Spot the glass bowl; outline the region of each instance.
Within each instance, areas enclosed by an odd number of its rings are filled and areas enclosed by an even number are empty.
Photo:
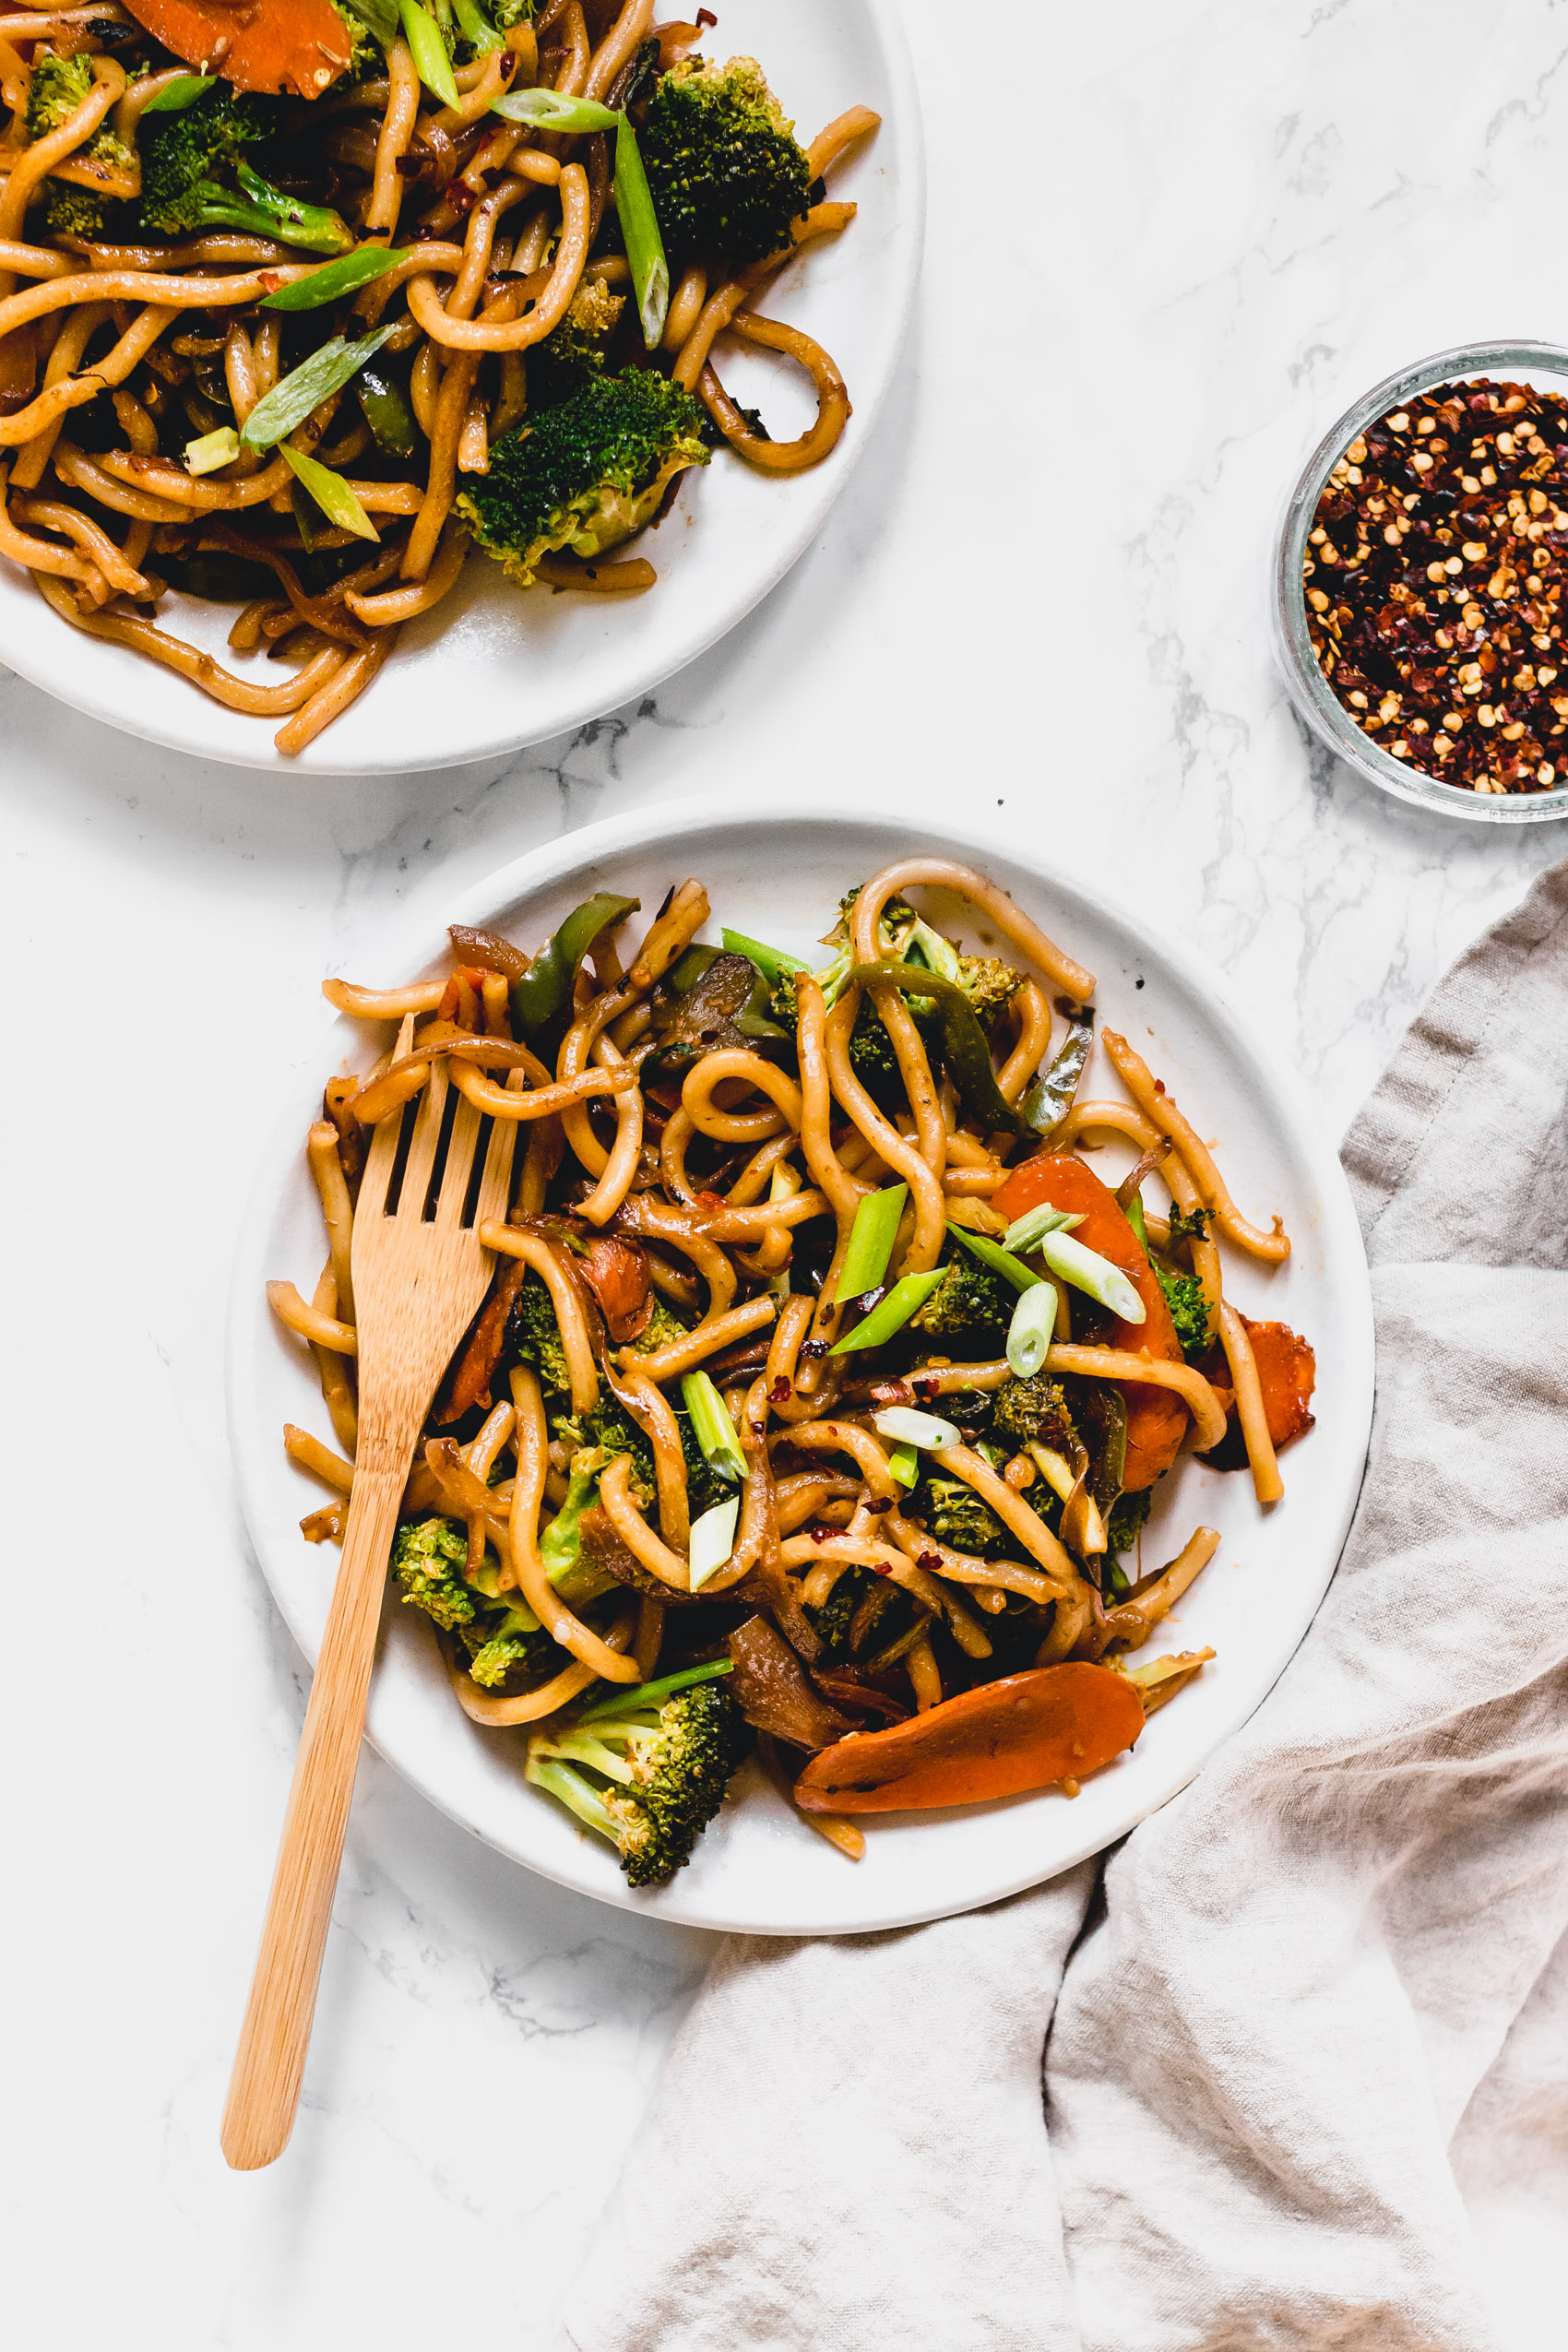
[[[1457,347],[1423,360],[1381,381],[1338,420],[1313,450],[1292,490],[1277,540],[1274,566],[1274,623],[1277,649],[1291,701],[1311,731],[1326,749],[1368,781],[1408,802],[1460,819],[1484,823],[1529,824],[1568,817],[1568,785],[1535,794],[1485,794],[1431,777],[1393,755],[1356,724],[1336,697],[1313,650],[1309,633],[1302,568],[1308,538],[1324,482],[1348,445],[1382,417],[1444,381],[1479,377],[1515,381],[1568,397],[1568,350],[1541,342],[1508,340]]]

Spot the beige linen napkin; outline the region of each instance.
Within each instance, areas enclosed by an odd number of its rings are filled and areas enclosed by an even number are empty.
[[[1104,1859],[992,1909],[922,1929],[836,1942],[728,1939],[681,2036],[567,2315],[570,2342],[587,2352],[1492,2352],[1500,2296],[1477,2247],[1510,2194],[1568,2218],[1568,863],[1458,963],[1415,1026],[1344,1146],[1372,1262],[1379,1338],[1378,1407],[1367,1480],[1345,1558],[1313,1629],[1270,1700],[1197,1781]]]

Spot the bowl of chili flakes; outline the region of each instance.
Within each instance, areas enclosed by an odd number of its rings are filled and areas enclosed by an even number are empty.
[[[1568,816],[1568,350],[1532,341],[1459,346],[1386,377],[1336,422],[1313,452],[1290,496],[1276,548],[1274,600],[1277,647],[1292,702],[1315,737],[1364,778],[1408,802],[1471,820],[1523,824]]]

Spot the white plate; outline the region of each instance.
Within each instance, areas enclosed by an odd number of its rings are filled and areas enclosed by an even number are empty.
[[[1087,1782],[1075,1801],[1051,1791],[967,1811],[870,1820],[865,1859],[852,1866],[798,1821],[751,1764],[689,1866],[663,1891],[631,1894],[608,1846],[523,1780],[523,1732],[481,1730],[457,1709],[425,1620],[409,1608],[389,1606],[368,1726],[376,1748],[451,1817],[528,1866],[596,1897],[701,1927],[783,1934],[867,1931],[956,1913],[1042,1881],[1111,1843],[1180,1789],[1264,1699],[1308,1626],[1333,1572],[1359,1491],[1372,1408],[1372,1336],[1367,1270],[1349,1194],[1321,1119],[1225,1003],[1221,983],[1196,957],[1108,904],[1108,893],[952,833],[810,809],[744,814],[719,803],[686,803],[591,827],[505,868],[453,905],[449,921],[503,928],[531,947],[592,889],[627,891],[651,911],[671,883],[694,873],[707,886],[715,921],[808,956],[844,890],[895,856],[916,849],[967,857],[1012,892],[1049,932],[1096,972],[1101,1021],[1131,1036],[1218,1151],[1239,1203],[1259,1222],[1279,1210],[1295,1244],[1288,1265],[1274,1276],[1229,1257],[1233,1296],[1253,1316],[1280,1316],[1311,1337],[1318,1355],[1317,1426],[1285,1455],[1287,1501],[1265,1519],[1244,1475],[1220,1476],[1187,1459],[1170,1478],[1145,1539],[1146,1562],[1172,1554],[1197,1523],[1218,1526],[1222,1546],[1156,1649],[1215,1645],[1219,1658],[1152,1722],[1134,1751]],[[268,1276],[293,1279],[309,1294],[325,1254],[317,1203],[302,1146],[327,1074],[364,1064],[385,1040],[340,1019],[303,1043],[291,1101],[263,1161],[238,1252],[228,1348],[229,1420],[244,1508],[266,1577],[302,1647],[315,1657],[339,1553],[303,1541],[297,1521],[324,1497],[281,1452],[286,1419],[331,1437],[309,1358],[269,1315],[262,1286]],[[410,936],[406,926],[357,965],[353,978],[379,985],[445,968],[445,936]],[[1107,1088],[1098,1055],[1085,1092]]]
[[[284,760],[271,743],[278,723],[229,711],[176,675],[120,647],[92,641],[56,618],[18,567],[0,562],[0,640],[7,665],[57,698],[119,729],[199,756],[244,766],[327,774],[439,767],[502,754],[594,719],[652,688],[730,631],[784,576],[815,535],[857,460],[895,373],[912,306],[923,230],[923,173],[918,100],[894,0],[727,0],[709,54],[756,54],[803,140],[855,102],[880,113],[882,126],[833,170],[830,193],[861,208],[847,232],[812,246],[782,273],[765,307],[814,335],[837,360],[855,411],[833,455],[807,473],[775,481],[719,450],[707,469],[687,474],[671,515],[640,545],[660,576],[648,594],[625,600],[516,591],[489,560],[473,554],[455,592],[439,609],[406,626],[391,660],[365,695],[297,759]],[[799,370],[724,345],[723,374],[742,402],[762,404],[778,439],[802,430],[814,410]],[[226,647],[232,610],[173,598],[161,623],[246,676],[253,668]]]

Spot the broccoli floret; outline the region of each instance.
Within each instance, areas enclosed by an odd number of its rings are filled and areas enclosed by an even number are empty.
[[[503,1340],[503,1360],[515,1358],[536,1370],[546,1391],[565,1394],[571,1386],[563,1340],[547,1284],[530,1268],[509,1308]]]
[[[733,1697],[719,1681],[710,1679],[659,1699],[659,1684],[629,1692],[618,1706],[557,1736],[537,1734],[529,1740],[526,1777],[564,1802],[580,1819],[615,1843],[624,1872],[632,1885],[662,1883],[688,1861],[701,1833],[719,1810],[746,1745],[743,1719]]]
[[[489,14],[497,30],[504,33],[521,24],[530,22],[535,15],[536,0],[490,0]]]
[[[1023,981],[1023,974],[997,958],[959,955],[956,978],[968,998],[982,1028],[989,1032]]]
[[[1134,1492],[1124,1492],[1119,1495],[1110,1513],[1107,1524],[1107,1549],[1109,1554],[1117,1554],[1131,1549],[1137,1539],[1149,1516],[1155,1490],[1151,1487]]]
[[[597,280],[585,281],[560,324],[529,354],[527,384],[529,405],[534,413],[554,407],[604,372],[607,346],[624,309],[625,301]]]
[[[350,250],[355,240],[339,215],[325,208],[305,204],[271,186],[243,160],[242,148],[269,136],[276,126],[277,113],[270,101],[252,94],[238,94],[224,82],[216,82],[185,109],[143,117],[141,132],[142,186],[141,213],[144,227],[154,235],[174,237],[209,227],[224,227],[266,236],[304,250],[335,255]],[[222,184],[214,174],[231,169],[239,192]]]
[[[391,1556],[391,1570],[401,1586],[403,1602],[421,1608],[443,1631],[460,1632],[475,1624],[483,1611],[483,1602],[464,1578],[469,1547],[466,1530],[454,1520],[437,1517],[419,1523],[407,1523],[398,1530]]]
[[[688,1336],[688,1328],[661,1298],[655,1294],[648,1321],[637,1336],[627,1344],[633,1352],[646,1354],[654,1352]]]
[[[961,1551],[981,1558],[997,1557],[1008,1550],[1009,1538],[1000,1520],[966,1482],[929,1473],[922,1479],[916,1496],[917,1515],[935,1540]]]
[[[967,1357],[971,1349],[980,1353],[998,1348],[1005,1338],[1018,1294],[1009,1283],[961,1250],[948,1264],[944,1278],[912,1318],[910,1327],[941,1343],[944,1350]]]
[[[557,1646],[537,1624],[530,1632],[506,1623],[476,1648],[469,1636],[464,1634],[471,1652],[469,1671],[473,1682],[486,1689],[502,1685],[511,1672],[523,1670],[537,1676],[557,1652]]]
[[[853,1565],[846,1568],[837,1580],[826,1601],[817,1608],[806,1603],[804,1612],[822,1640],[825,1658],[841,1658],[849,1655],[849,1638],[852,1621],[862,1599],[874,1580],[870,1570]]]
[[[348,33],[350,43],[349,62],[341,77],[344,86],[370,78],[374,72],[386,73],[386,58],[380,45],[359,18],[339,4],[339,0],[333,0],[334,10]]]
[[[631,1493],[645,1511],[653,1502],[657,1493],[651,1448],[642,1430],[612,1407],[601,1406],[581,1415],[552,1417],[551,1434],[571,1452],[571,1474],[575,1479],[584,1467],[597,1483],[598,1475],[613,1458],[624,1455],[632,1459]]]
[[[46,50],[36,59],[28,95],[25,119],[30,139],[35,141],[59,127],[85,101],[92,87],[91,59],[84,53],[67,59]],[[105,232],[107,198],[72,182],[50,176],[44,183],[47,224],[53,233],[91,240],[101,238]],[[123,142],[102,127],[71,159],[74,163],[100,166],[125,174],[135,170],[136,159]]]
[[[640,367],[592,378],[564,401],[493,444],[488,473],[471,478],[457,504],[482,546],[520,587],[531,585],[540,558],[563,549],[589,559],[627,539],[652,517],[671,478],[686,468],[709,462],[701,435],[701,411],[690,395],[663,375]]]
[[[662,236],[671,264],[719,256],[738,265],[760,261],[790,244],[790,223],[808,208],[812,178],[809,162],[754,59],[740,57],[723,65],[689,59],[664,75],[654,92],[639,142]]]
[[[1188,1362],[1194,1362],[1208,1352],[1214,1341],[1210,1315],[1200,1277],[1194,1275],[1170,1272],[1156,1262],[1153,1269],[1170,1313],[1177,1336]]]
[[[1061,1454],[1072,1450],[1077,1436],[1063,1387],[1042,1372],[1025,1381],[1011,1377],[993,1396],[992,1426],[999,1439],[1007,1440],[1015,1450],[1037,1439]]]

